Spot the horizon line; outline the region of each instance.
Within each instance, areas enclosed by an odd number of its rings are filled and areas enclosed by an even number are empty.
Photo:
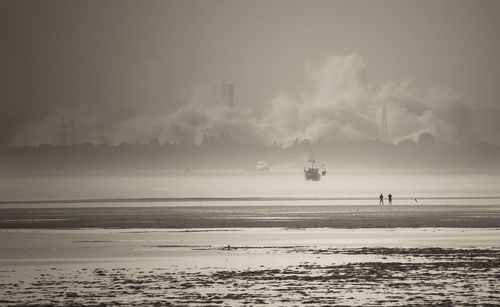
[[[378,197],[294,197],[152,197],[148,198],[93,198],[71,199],[60,199],[28,200],[14,200],[0,201],[0,205],[5,204],[48,204],[52,203],[56,204],[67,203],[103,203],[126,202],[146,202],[150,203],[157,202],[212,202],[216,201],[225,202],[232,201],[236,202],[253,201],[257,202],[272,201],[328,201],[351,200],[370,200],[379,201]],[[500,200],[500,195],[496,196],[447,196],[409,197],[393,198],[393,200],[412,200],[416,199],[421,200],[493,200],[497,199]]]

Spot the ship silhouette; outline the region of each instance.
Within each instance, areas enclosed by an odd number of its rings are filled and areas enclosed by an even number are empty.
[[[310,153],[310,157],[308,161],[308,165],[304,168],[304,172],[305,180],[318,181],[320,181],[321,177],[326,175],[326,170],[324,164],[323,164],[321,173],[320,174],[320,169],[321,168],[317,167],[315,159],[313,158],[313,154],[311,150]]]

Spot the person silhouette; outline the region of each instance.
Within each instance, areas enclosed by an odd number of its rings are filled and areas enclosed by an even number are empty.
[[[382,192],[379,197],[380,201],[379,200],[379,205],[383,205],[384,203],[384,198]]]
[[[389,204],[392,204],[392,194],[389,194],[388,196]]]

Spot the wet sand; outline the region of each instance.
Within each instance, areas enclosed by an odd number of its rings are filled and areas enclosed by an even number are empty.
[[[137,263],[137,267],[121,267],[89,266],[67,270],[56,265],[37,269],[37,275],[32,282],[19,281],[2,283],[2,297],[0,301],[3,305],[20,305],[41,304],[94,306],[99,304],[116,306],[123,305],[150,306],[154,305],[179,306],[194,305],[198,306],[271,304],[276,305],[384,305],[392,306],[431,305],[475,305],[498,304],[500,300],[500,288],[498,284],[499,251],[475,250],[474,254],[477,259],[467,257],[464,252],[455,250],[434,250],[428,253],[415,250],[398,249],[394,251],[362,250],[382,259],[392,259],[388,261],[357,262],[335,265],[322,265],[306,262],[281,268],[271,268],[264,266],[254,269],[194,268],[183,270],[162,267],[144,268]],[[0,279],[17,273],[16,268],[0,270]],[[359,251],[349,250],[350,255],[355,257]]]
[[[226,228],[222,229],[153,229],[17,230],[0,230],[0,238],[4,244],[0,254],[0,303],[5,306],[50,304],[57,305],[170,305],[174,306],[197,305],[340,305],[476,305],[498,303],[500,299],[498,277],[500,270],[500,229],[442,228],[346,229]]]
[[[147,305],[197,306],[270,304],[275,305],[468,305],[500,304],[500,239],[500,205],[379,206],[375,205],[313,205],[289,204],[249,206],[212,204],[208,206],[192,205],[160,204],[144,207],[139,203],[122,206],[118,203],[105,206],[74,204],[53,204],[0,207],[0,306],[53,305],[79,305],[83,306],[110,305],[140,306]]]
[[[401,206],[353,205],[282,205],[241,206],[237,203],[233,205],[189,206],[171,204],[154,206],[138,203],[133,206],[124,207],[118,206],[87,207],[83,205],[67,207],[60,205],[22,208],[10,207],[0,207],[0,228],[20,228],[29,229],[34,228],[51,229],[100,228],[191,228],[246,227],[270,227],[315,228],[327,227],[334,228],[423,227],[500,227],[500,205],[443,205],[423,206],[409,205]]]

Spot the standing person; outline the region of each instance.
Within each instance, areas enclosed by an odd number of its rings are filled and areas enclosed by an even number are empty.
[[[389,194],[388,196],[389,204],[392,205],[392,194]]]
[[[383,200],[384,198],[382,192],[379,197],[379,201],[380,199],[379,204],[380,205],[384,205],[384,201]]]

